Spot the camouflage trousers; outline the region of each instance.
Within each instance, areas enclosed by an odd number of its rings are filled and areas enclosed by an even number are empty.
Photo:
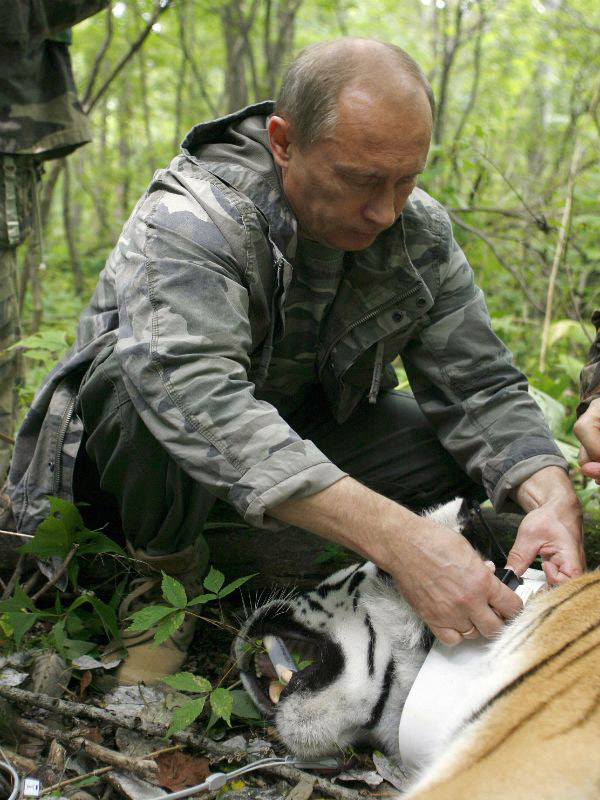
[[[149,432],[135,410],[125,388],[116,357],[111,355],[86,378],[79,395],[79,409],[85,429],[85,446],[80,449],[75,468],[75,498],[90,503],[88,525],[108,524],[110,530],[121,529],[128,541],[152,555],[159,555],[182,550],[198,538],[214,501],[213,496],[184,472]],[[375,406],[362,403],[347,422],[340,425],[332,418],[322,392],[316,388],[309,402],[287,420],[300,435],[311,440],[339,467],[374,490],[417,511],[459,495],[485,498],[482,487],[473,483],[443,448],[410,393],[382,391]]]
[[[21,335],[18,304],[16,248],[27,236],[31,228],[33,199],[36,178],[33,159],[29,157],[16,157],[0,154],[0,485],[6,476],[12,449],[10,442],[15,430],[18,404],[18,390],[23,380],[23,365],[21,356],[17,351],[7,352],[7,348],[19,339]]]

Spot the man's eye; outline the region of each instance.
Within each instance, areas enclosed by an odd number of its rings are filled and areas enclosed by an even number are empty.
[[[375,184],[377,179],[370,177],[355,176],[351,176],[347,178],[348,182],[356,186],[366,187],[367,186],[371,186]]]

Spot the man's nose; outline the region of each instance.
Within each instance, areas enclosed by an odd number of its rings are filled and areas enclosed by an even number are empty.
[[[397,209],[397,196],[392,188],[383,188],[371,195],[363,211],[365,219],[383,230],[393,224],[402,208]]]

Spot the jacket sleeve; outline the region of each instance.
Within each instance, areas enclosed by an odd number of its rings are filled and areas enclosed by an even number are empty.
[[[108,0],[3,0],[0,4],[0,42],[24,48],[39,44],[44,40],[65,30],[108,6]]]
[[[116,349],[129,393],[146,426],[185,471],[215,495],[229,502],[252,524],[275,529],[286,527],[267,516],[268,509],[289,498],[314,494],[345,476],[309,441],[303,440],[287,424],[272,405],[256,399],[249,374],[252,333],[249,318],[249,288],[255,275],[251,267],[252,255],[245,232],[245,221],[229,195],[207,180],[188,180],[187,188],[161,173],[125,228],[113,258],[119,309],[119,337]]]
[[[409,344],[402,356],[412,388],[423,411],[435,429],[442,443],[473,480],[483,484],[496,510],[502,510],[509,491],[543,467],[554,465],[567,469],[567,464],[556,445],[539,408],[528,392],[527,379],[513,366],[511,354],[493,332],[482,292],[475,284],[473,273],[462,251],[454,240],[450,223],[445,211],[442,220],[440,287],[426,325]]]
[[[592,317],[592,322],[596,328],[596,337],[591,347],[588,358],[588,363],[582,370],[580,376],[580,403],[577,408],[577,417],[584,413],[591,401],[600,397],[600,310],[596,310]]]

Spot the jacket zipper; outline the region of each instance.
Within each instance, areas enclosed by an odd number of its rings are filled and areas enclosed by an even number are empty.
[[[55,453],[55,470],[53,484],[53,494],[57,496],[62,478],[62,450],[68,427],[71,421],[77,400],[77,396],[75,393],[71,398],[64,412],[57,438]]]
[[[422,288],[419,284],[404,292],[365,314],[353,323],[340,335],[331,343],[323,358],[322,362],[324,365],[327,361],[331,352],[337,343],[352,330],[380,313],[388,308],[418,292]]]

